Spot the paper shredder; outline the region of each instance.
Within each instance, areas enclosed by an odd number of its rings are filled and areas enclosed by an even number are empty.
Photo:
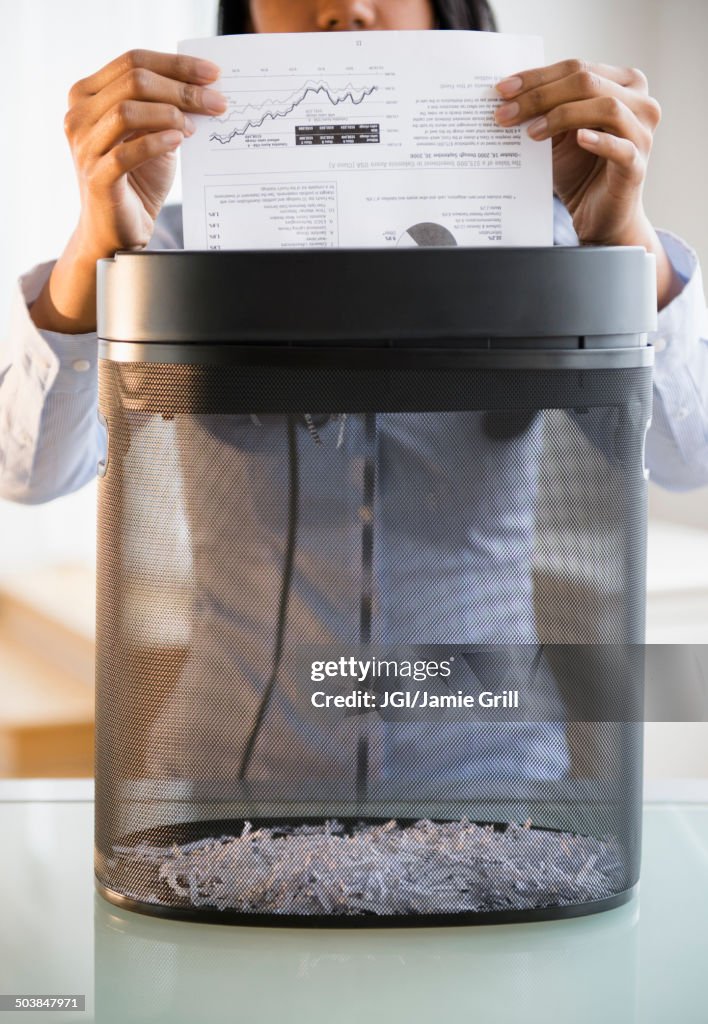
[[[652,347],[646,343],[656,317],[654,258],[636,248],[552,248],[120,253],[99,263],[99,419],[106,452],[99,466],[96,745],[96,874],[99,891],[112,902],[149,914],[223,923],[380,925],[500,922],[569,916],[611,908],[630,898],[640,874],[642,707],[647,476],[643,452],[651,413]]]

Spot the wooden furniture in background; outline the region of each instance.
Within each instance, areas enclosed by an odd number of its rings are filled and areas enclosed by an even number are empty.
[[[95,592],[94,573],[92,567],[54,567],[26,570],[20,575],[0,579],[0,777],[76,777],[93,775],[94,672],[94,622]]]

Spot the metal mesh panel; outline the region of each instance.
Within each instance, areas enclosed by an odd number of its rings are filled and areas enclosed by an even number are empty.
[[[288,917],[288,906],[263,881],[268,843],[303,841],[299,871],[319,878],[329,896],[312,893],[291,912],[314,920],[347,915],[338,896],[347,885],[331,846],[360,839],[366,823],[398,822],[398,838],[428,849],[416,821],[493,823],[493,829],[433,838],[443,860],[468,842],[474,902],[446,903],[447,895],[423,901],[430,917],[485,917],[605,902],[634,885],[639,869],[641,727],[637,722],[388,720],[375,712],[325,720],[303,714],[300,652],[311,645],[383,651],[407,645],[522,645],[631,644],[643,642],[645,502],[642,449],[650,408],[650,369],[507,371],[459,367],[380,373],[363,368],[122,364],[101,360],[100,407],[109,429],[109,461],[99,489],[96,868],[104,889],[160,911],[224,919]],[[240,836],[245,824],[281,829],[209,870],[238,876],[245,894],[237,904],[220,901],[173,859],[175,842],[184,858],[228,845],[221,836]],[[543,878],[544,841],[560,831],[563,883]],[[575,675],[557,654],[543,661],[561,703]],[[308,836],[326,821],[334,822],[328,861],[307,850]],[[360,919],[390,917],[390,897],[370,888]],[[599,865],[605,867],[606,889],[568,888],[567,877],[583,879]],[[395,836],[376,833],[370,841],[391,850],[388,887],[400,861]],[[491,868],[512,848],[527,850],[501,875]],[[426,917],[418,899],[408,913]]]

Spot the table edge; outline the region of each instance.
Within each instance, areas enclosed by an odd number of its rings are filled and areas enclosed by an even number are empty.
[[[94,778],[4,779],[0,778],[0,803],[40,803],[68,802],[89,803],[94,801]],[[669,778],[645,780],[643,799],[646,804],[664,803],[679,804],[708,804],[708,778]]]

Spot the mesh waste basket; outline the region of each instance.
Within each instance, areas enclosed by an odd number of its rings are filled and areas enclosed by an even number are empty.
[[[575,915],[613,907],[629,898],[639,874],[641,815],[641,700],[647,483],[643,455],[651,408],[651,331],[655,321],[654,261],[641,248],[550,248],[121,253],[99,264],[99,411],[107,453],[99,468],[97,640],[96,871],[98,890],[109,900],[145,913],[227,923],[378,925],[498,922]]]

